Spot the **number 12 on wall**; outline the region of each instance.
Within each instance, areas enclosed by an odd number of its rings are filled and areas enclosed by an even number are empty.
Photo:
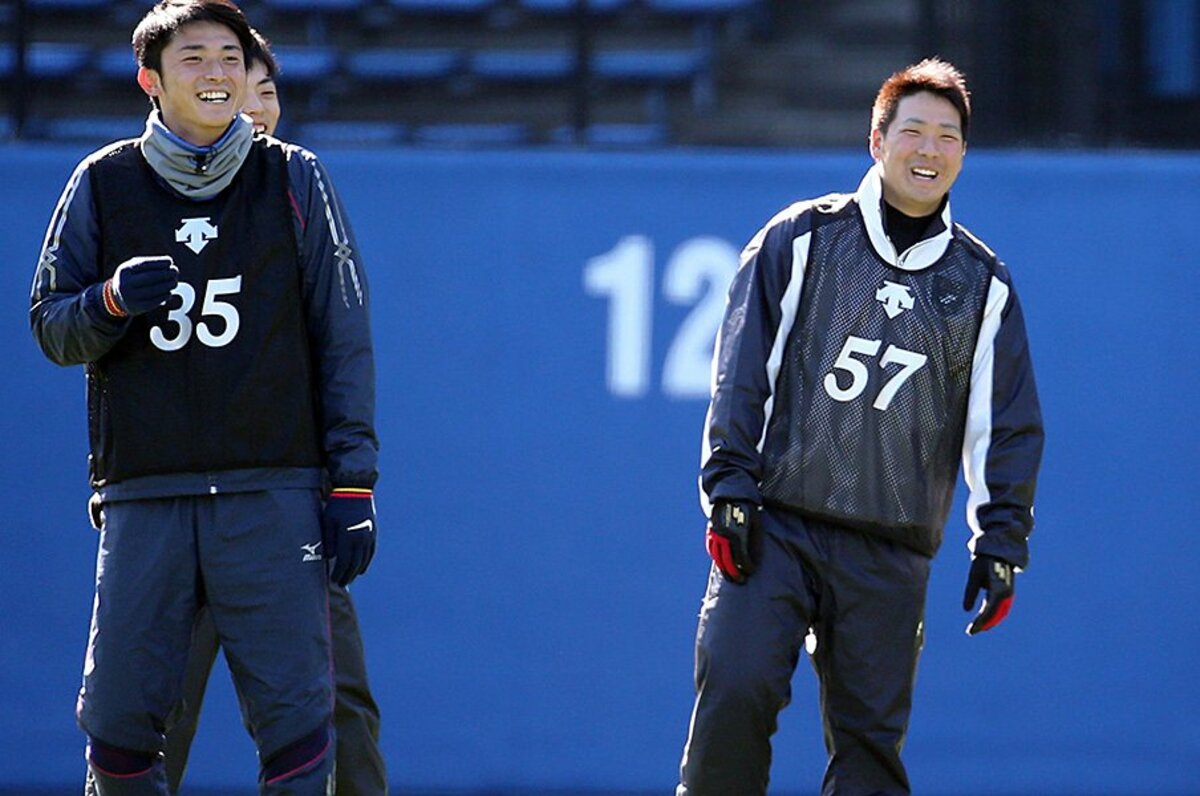
[[[708,398],[710,386],[710,371],[714,340],[724,312],[726,294],[738,264],[738,251],[730,243],[717,237],[701,236],[685,241],[676,248],[667,262],[662,285],[662,296],[672,304],[692,307],[674,334],[663,364],[661,384],[662,393],[672,399]],[[620,398],[643,398],[650,389],[654,306],[654,248],[647,236],[633,235],[622,238],[612,250],[588,260],[584,270],[584,284],[587,294],[608,300],[606,360],[606,381],[609,392]]]

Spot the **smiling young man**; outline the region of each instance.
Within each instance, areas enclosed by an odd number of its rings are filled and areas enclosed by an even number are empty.
[[[254,30],[255,48],[247,60],[247,90],[242,112],[251,118],[256,133],[274,135],[282,113],[276,80],[278,64],[267,40]]]
[[[328,605],[329,581],[344,587],[367,568],[374,551],[376,525],[372,490],[377,474],[373,361],[365,277],[355,242],[328,175],[311,152],[255,133],[250,119],[240,114],[247,93],[245,55],[253,46],[252,30],[236,6],[225,0],[164,0],[147,12],[132,35],[140,86],[153,105],[142,137],[114,143],[85,158],[71,177],[53,214],[34,278],[30,316],[34,336],[49,360],[87,366],[90,470],[100,531],[93,616],[76,716],[88,739],[89,793],[126,796],[169,793],[161,753],[168,714],[176,706],[196,613],[207,606],[252,727],[260,759],[260,791],[265,794],[326,794],[333,786],[332,676]]]
[[[834,194],[794,204],[770,220],[744,250],[716,343],[713,393],[704,431],[700,499],[710,519],[705,540],[713,561],[696,637],[696,697],[677,796],[738,796],[766,793],[778,712],[790,701],[790,681],[804,645],[817,672],[828,759],[821,794],[908,794],[911,788],[901,758],[920,649],[930,561],[940,546],[961,457],[967,485],[971,562],[963,608],[971,610],[981,589],[986,599],[966,630],[972,635],[998,625],[1012,605],[1013,573],[1026,565],[1043,431],[1022,314],[1008,270],[991,251],[951,218],[948,194],[963,165],[970,118],[969,97],[963,76],[951,64],[930,59],[897,72],[882,84],[873,109],[869,149],[875,162],[854,194]]]

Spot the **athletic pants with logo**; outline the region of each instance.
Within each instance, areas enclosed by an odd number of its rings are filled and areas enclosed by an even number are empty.
[[[337,736],[336,757],[336,791],[339,796],[384,796],[388,791],[385,763],[379,745],[380,713],[369,687],[362,640],[355,608],[348,589],[330,583],[329,600],[335,680],[334,724]],[[185,772],[207,685],[220,644],[209,612],[206,606],[196,620],[183,688],[183,700],[168,724],[164,751],[168,783],[173,793],[178,792]]]
[[[769,508],[761,512],[760,549],[756,549],[757,571],[741,585],[727,580],[713,566],[698,625],[695,674],[697,693],[676,796],[743,796],[766,793],[778,713],[790,702],[791,680],[810,628],[818,643],[811,659],[817,675],[828,759],[822,795],[909,794],[910,788],[900,754],[908,725],[916,667],[923,640],[923,617],[930,558],[876,536]]]
[[[77,717],[86,734],[113,748],[157,756],[162,750],[166,721],[179,701],[197,610],[206,604],[254,733],[262,765],[281,755],[300,764],[290,767],[284,776],[260,776],[261,794],[324,796],[334,768],[332,731],[325,733],[326,742],[297,756],[296,743],[309,744],[329,727],[332,710],[332,673],[326,563],[313,553],[321,539],[318,490],[284,489],[269,491],[108,502],[105,507],[96,568],[96,594]],[[148,789],[141,777],[98,777],[100,794],[167,793],[165,777]]]

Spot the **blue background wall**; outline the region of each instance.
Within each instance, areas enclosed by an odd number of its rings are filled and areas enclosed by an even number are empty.
[[[355,585],[393,782],[405,787],[670,791],[689,715],[695,618],[707,571],[695,483],[708,366],[687,342],[712,343],[705,301],[720,295],[735,253],[763,221],[795,198],[854,188],[869,162],[865,153],[775,155],[392,152],[323,152],[353,219],[373,287],[383,464],[378,496],[382,546],[368,575]],[[1200,540],[1195,514],[1200,293],[1194,239],[1200,201],[1200,156],[972,152],[954,195],[955,214],[1011,264],[1025,305],[1048,431],[1031,568],[1018,579],[1015,612],[998,631],[968,640],[960,602],[967,561],[961,494],[933,573],[917,702],[906,752],[916,793],[1200,793],[1200,623],[1195,608]],[[84,385],[80,369],[58,369],[42,359],[27,331],[27,294],[44,226],[63,183],[84,149],[0,147],[0,250],[6,258],[0,332],[8,341],[0,407],[5,558],[0,626],[0,788],[21,783],[73,786],[82,776],[81,740],[72,718],[90,609],[95,537],[86,524]],[[256,763],[219,664],[189,774],[192,784],[219,787],[252,784]],[[793,705],[782,715],[773,780],[779,791],[815,792],[823,764],[814,679],[802,661]]]

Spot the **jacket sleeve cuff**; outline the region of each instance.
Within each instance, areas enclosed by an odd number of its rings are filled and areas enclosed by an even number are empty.
[[[373,497],[373,490],[369,488],[351,487],[333,487],[330,492],[330,498],[352,498],[369,499]]]

